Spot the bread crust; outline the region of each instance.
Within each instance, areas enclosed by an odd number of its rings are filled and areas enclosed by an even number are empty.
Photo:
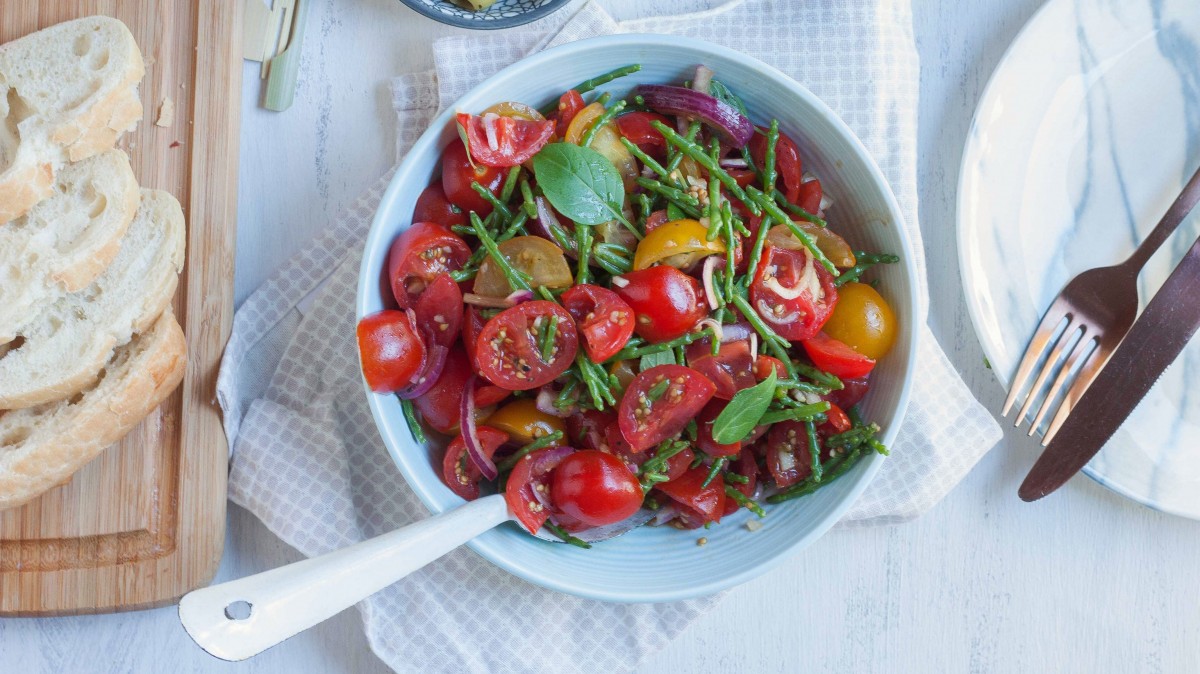
[[[60,400],[35,409],[0,413],[0,430],[4,430],[4,414],[35,415],[33,432],[14,446],[0,446],[0,510],[24,504],[56,485],[62,484],[105,449],[125,436],[171,394],[182,380],[186,367],[187,352],[183,332],[169,309],[152,326],[126,348],[137,350],[131,358],[114,369],[75,404]]]

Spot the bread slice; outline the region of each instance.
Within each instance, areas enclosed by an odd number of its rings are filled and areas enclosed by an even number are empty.
[[[132,128],[143,113],[136,89],[144,74],[144,63],[137,45],[127,27],[117,19],[96,16],[65,22],[0,46],[0,224],[25,214],[34,204],[50,195],[55,173],[69,161],[78,161],[113,147],[120,134]]]
[[[68,165],[58,174],[52,196],[36,205],[28,214],[0,228],[0,344],[8,343],[16,337],[18,329],[38,313],[35,308],[68,292],[75,292],[89,285],[110,263],[120,248],[122,239],[138,208],[140,191],[127,157],[120,150],[109,150],[77,163]]]
[[[116,348],[150,325],[165,309],[173,295],[184,260],[184,221],[179,203],[167,192],[143,190],[140,206],[111,265],[86,289],[64,296],[41,311],[33,321],[19,331],[19,338],[0,348],[0,409],[24,408],[73,395],[89,384]]]
[[[107,447],[121,439],[162,402],[179,385],[186,367],[186,347],[183,334],[172,313],[168,309],[145,331],[115,352],[94,384],[74,397],[27,409],[0,412],[0,510],[24,503],[66,480]]]

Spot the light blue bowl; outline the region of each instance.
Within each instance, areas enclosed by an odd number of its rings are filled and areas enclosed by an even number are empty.
[[[385,260],[391,242],[409,223],[416,199],[437,173],[440,150],[457,136],[451,122],[454,111],[478,111],[498,101],[513,100],[541,106],[578,82],[627,64],[642,63],[642,71],[612,83],[606,88],[622,96],[638,83],[677,83],[689,78],[697,64],[706,64],[744,100],[757,124],[778,117],[782,130],[798,141],[805,161],[836,201],[829,213],[830,221],[857,248],[898,252],[905,261],[914,259],[896,201],[874,161],[844,123],[809,91],[770,66],[732,50],[697,40],[657,35],[616,35],[580,41],[529,56],[479,85],[434,120],[399,167],[381,201],[366,242],[356,305],[358,318],[385,307]],[[804,498],[768,508],[762,529],[752,532],[742,525],[753,516],[743,509],[706,531],[681,531],[669,527],[643,528],[585,550],[536,539],[509,523],[478,537],[469,544],[480,555],[516,575],[541,586],[579,596],[616,602],[659,602],[705,596],[746,581],[785,561],[825,533],[851,506],[882,466],[885,456],[871,455],[839,480]],[[897,312],[901,327],[894,349],[873,374],[874,387],[863,404],[865,415],[881,424],[885,443],[893,444],[907,403],[917,343],[917,282],[912,267],[900,264],[879,269],[880,290]],[[414,443],[396,398],[372,393],[364,387],[376,423],[392,457],[414,491],[435,514],[463,504],[440,480],[441,447]],[[696,545],[700,535],[708,539],[704,548]]]

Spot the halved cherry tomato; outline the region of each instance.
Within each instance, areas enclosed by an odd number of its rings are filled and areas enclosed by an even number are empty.
[[[726,444],[719,443],[713,438],[712,429],[713,422],[725,408],[727,403],[713,398],[702,410],[696,418],[697,426],[697,447],[710,456],[715,457],[735,455],[740,452],[742,444],[741,440]]]
[[[460,434],[447,447],[443,459],[442,474],[444,482],[455,494],[469,501],[478,498],[480,492],[479,485],[482,475],[479,469],[470,458],[463,439]],[[500,446],[508,441],[508,434],[488,426],[477,426],[476,432],[484,454],[490,458]]]
[[[706,305],[702,300],[703,290],[697,280],[672,267],[660,265],[614,277],[612,285],[614,290],[636,313],[635,332],[649,342],[659,342],[671,340],[687,333],[706,315]]]
[[[536,439],[554,432],[566,430],[564,420],[545,413],[538,410],[534,398],[519,398],[499,408],[488,417],[488,424],[509,434],[511,441],[526,445]],[[566,442],[560,442],[561,446]]]
[[[484,116],[491,114],[518,120],[533,121],[544,121],[546,118],[535,108],[527,104],[515,101],[506,101],[491,105],[483,110],[479,116]]]
[[[563,459],[561,448],[547,448],[530,453],[517,462],[509,476],[505,489],[505,496],[509,509],[529,532],[536,533],[549,517],[550,513],[542,504],[537,494],[545,494],[550,488],[549,481],[553,470]]]
[[[607,450],[630,465],[635,467],[640,465],[650,458],[649,455],[643,455],[635,451],[623,435],[618,421],[614,421],[606,427],[604,434]]]
[[[616,377],[622,391],[631,383],[636,376],[637,361],[630,359],[623,359],[614,362],[609,368],[609,374]]]
[[[541,285],[550,288],[564,288],[573,284],[573,277],[562,250],[552,242],[537,236],[517,236],[499,244],[499,249],[513,268],[532,277],[530,283],[534,287]],[[474,293],[490,297],[505,297],[514,291],[501,269],[490,255],[484,258],[474,280]]]
[[[460,403],[466,382],[474,371],[463,349],[455,347],[450,350],[441,374],[433,387],[414,400],[414,404],[426,423],[435,430],[444,434],[457,434],[460,422]],[[508,391],[494,386],[485,385],[477,387],[475,394],[476,414],[476,423],[481,423],[491,414],[493,406],[508,396]]]
[[[793,140],[784,133],[780,133],[776,148],[776,171],[783,184],[778,186],[789,202],[796,203],[801,189],[802,171],[802,162],[796,145]],[[753,135],[749,143],[750,153],[757,166],[762,169],[765,165],[765,157],[767,146],[766,131],[760,128],[761,133],[757,132]]]
[[[359,321],[356,331],[363,376],[371,390],[381,393],[395,392],[406,387],[420,369],[425,357],[425,347],[408,314],[402,311],[386,310],[365,317]]]
[[[762,319],[784,338],[793,341],[808,339],[818,333],[834,310],[838,297],[833,277],[822,265],[816,263],[808,250],[795,251],[766,245],[749,294],[751,303]]]
[[[464,305],[463,316],[462,341],[470,361],[478,369],[475,350],[478,335],[488,320],[482,314],[479,308],[472,305]]]
[[[767,467],[777,487],[784,488],[808,478],[812,470],[811,465],[812,455],[810,451],[807,435],[807,426],[801,421],[784,421],[772,425],[768,435],[766,450]]]
[[[449,144],[442,153],[441,164],[442,187],[446,198],[453,204],[468,212],[473,210],[481,217],[486,217],[493,209],[492,204],[474,191],[471,186],[473,182],[477,182],[498,197],[501,193],[506,174],[505,170],[480,164],[472,164],[463,141],[456,139]]]
[[[878,360],[889,352],[895,340],[897,323],[895,315],[887,301],[870,285],[859,283],[847,283],[839,289],[839,302],[823,330],[828,336],[844,343],[865,356]]]
[[[394,296],[401,308],[411,307],[426,287],[440,274],[461,269],[472,253],[465,241],[441,225],[430,222],[415,222],[398,236],[391,246],[388,261],[388,277]]]
[[[493,167],[510,167],[522,164],[548,143],[555,130],[555,122],[548,120],[535,121],[489,113],[479,116],[459,112],[457,116],[458,125],[465,131],[471,156],[477,163]]]
[[[640,270],[659,264],[667,265],[680,269],[689,269],[697,262],[708,255],[723,254],[727,248],[720,237],[709,241],[707,237],[707,228],[694,219],[682,219],[669,222],[649,230],[636,249],[633,262],[633,269]]]
[[[690,468],[690,464],[695,460],[695,452],[689,447],[684,449],[667,460],[667,467],[666,474],[668,481],[677,479],[685,473]]]
[[[843,389],[834,391],[824,396],[825,399],[843,409],[850,409],[859,403],[865,396],[869,389],[869,375],[858,378],[842,378]]]
[[[808,212],[815,214],[820,211],[820,206],[823,196],[823,192],[821,184],[819,180],[814,178],[801,184],[797,197],[794,202],[798,206]]]
[[[752,498],[757,487],[758,467],[751,449],[747,447],[741,450],[739,457],[730,464],[728,472],[746,477],[747,483],[729,482],[731,486],[748,498]],[[727,498],[723,515],[729,515],[736,511],[741,505],[733,498]]]
[[[673,126],[673,122],[663,115],[647,111],[636,111],[619,116],[616,121],[620,134],[652,157],[658,157],[665,156],[666,148],[666,142],[661,133],[651,125],[651,121],[658,121],[668,126]]]
[[[853,378],[866,376],[874,368],[876,361],[856,351],[845,344],[828,336],[823,331],[801,342],[813,363],[819,368],[840,378]]]
[[[794,223],[805,232],[814,238],[817,247],[836,266],[840,268],[847,268],[852,267],[858,262],[849,244],[840,236],[829,229],[804,220],[798,220]],[[800,250],[805,248],[804,244],[798,239],[787,225],[776,225],[767,233],[767,241],[775,247],[793,250]]]
[[[849,417],[840,407],[832,403],[826,414],[827,420],[823,426],[827,426],[830,434],[835,434],[844,432],[848,430],[852,427],[852,423]]]
[[[476,357],[480,374],[496,385],[509,390],[525,390],[539,387],[552,381],[566,370],[576,357],[578,339],[575,325],[567,311],[554,302],[536,300],[519,304],[503,311],[488,322],[478,336],[476,344]],[[539,343],[543,327],[549,321],[556,321],[554,344],[547,359],[543,359]]]
[[[747,169],[730,168],[726,170],[735,181],[737,185],[744,188],[752,183],[757,179],[758,175],[754,170]]]
[[[623,462],[615,456],[595,450],[579,450],[569,455],[555,467],[551,480],[550,497],[556,509],[576,521],[592,526],[603,526],[619,522],[633,515],[641,506],[644,496],[637,478]]]
[[[709,379],[715,386],[714,398],[729,400],[740,390],[754,386],[757,382],[752,371],[755,363],[751,360],[749,345],[745,339],[721,344],[717,355],[711,355],[711,350],[704,351],[699,357],[693,358],[689,355],[688,365]]]
[[[556,135],[561,138],[565,137],[571,122],[578,113],[586,105],[581,96],[576,90],[572,89],[567,91],[560,97],[556,115]]]
[[[413,308],[419,330],[429,343],[449,347],[457,340],[462,327],[463,313],[461,308],[463,304],[461,290],[448,273],[440,273],[434,279],[420,294]]]
[[[783,378],[787,377],[786,365],[780,360],[771,356],[762,355],[758,355],[754,363],[754,375],[757,381],[761,381],[767,378],[773,368],[778,378]]]
[[[608,451],[608,444],[605,436],[607,427],[616,421],[616,415],[609,411],[602,411],[589,409],[568,417],[567,422],[568,436],[573,446]]]
[[[712,397],[715,387],[707,378],[692,369],[677,365],[661,365],[643,371],[627,389],[620,403],[618,416],[621,432],[635,453],[644,451],[681,431]]]
[[[724,513],[725,506],[724,479],[720,474],[706,487],[701,486],[707,477],[708,469],[704,467],[691,468],[678,478],[658,485],[657,489],[668,496],[681,506],[687,508],[700,517],[700,523],[710,521],[719,522]]]
[[[623,348],[633,334],[635,320],[633,311],[628,304],[612,291],[602,287],[589,284],[574,285],[561,295],[561,302],[574,319],[583,338],[585,350],[592,360],[599,363],[610,358]]]
[[[412,222],[433,222],[449,228],[455,225],[468,225],[469,218],[467,212],[449,202],[440,183],[435,182],[426,188],[419,197],[414,208]]]
[[[631,192],[635,186],[634,180],[639,174],[637,161],[625,146],[620,143],[620,136],[614,123],[610,122],[594,134],[590,147],[608,159],[622,176],[626,192]],[[587,106],[576,115],[569,126],[564,138],[567,143],[580,144],[584,136],[593,124],[605,111],[605,107],[597,102]]]

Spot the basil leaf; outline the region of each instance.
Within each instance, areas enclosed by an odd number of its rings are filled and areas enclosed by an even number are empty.
[[[671,349],[664,349],[663,351],[647,354],[641,357],[639,364],[639,372],[643,372],[653,367],[666,364],[672,365],[677,364],[674,353]]]
[[[595,150],[563,142],[547,144],[533,158],[534,171],[539,185],[554,208],[571,220],[584,225],[597,225],[623,218],[621,210],[625,194],[620,174],[608,159]]]
[[[744,116],[748,117],[749,114],[743,101],[736,95],[731,92],[724,84],[715,79],[710,82],[709,92],[712,96],[736,109]]]
[[[777,378],[775,371],[772,367],[767,378],[755,386],[739,391],[713,422],[712,429],[713,438],[717,443],[726,444],[741,441],[749,434],[762,418],[774,396]]]

